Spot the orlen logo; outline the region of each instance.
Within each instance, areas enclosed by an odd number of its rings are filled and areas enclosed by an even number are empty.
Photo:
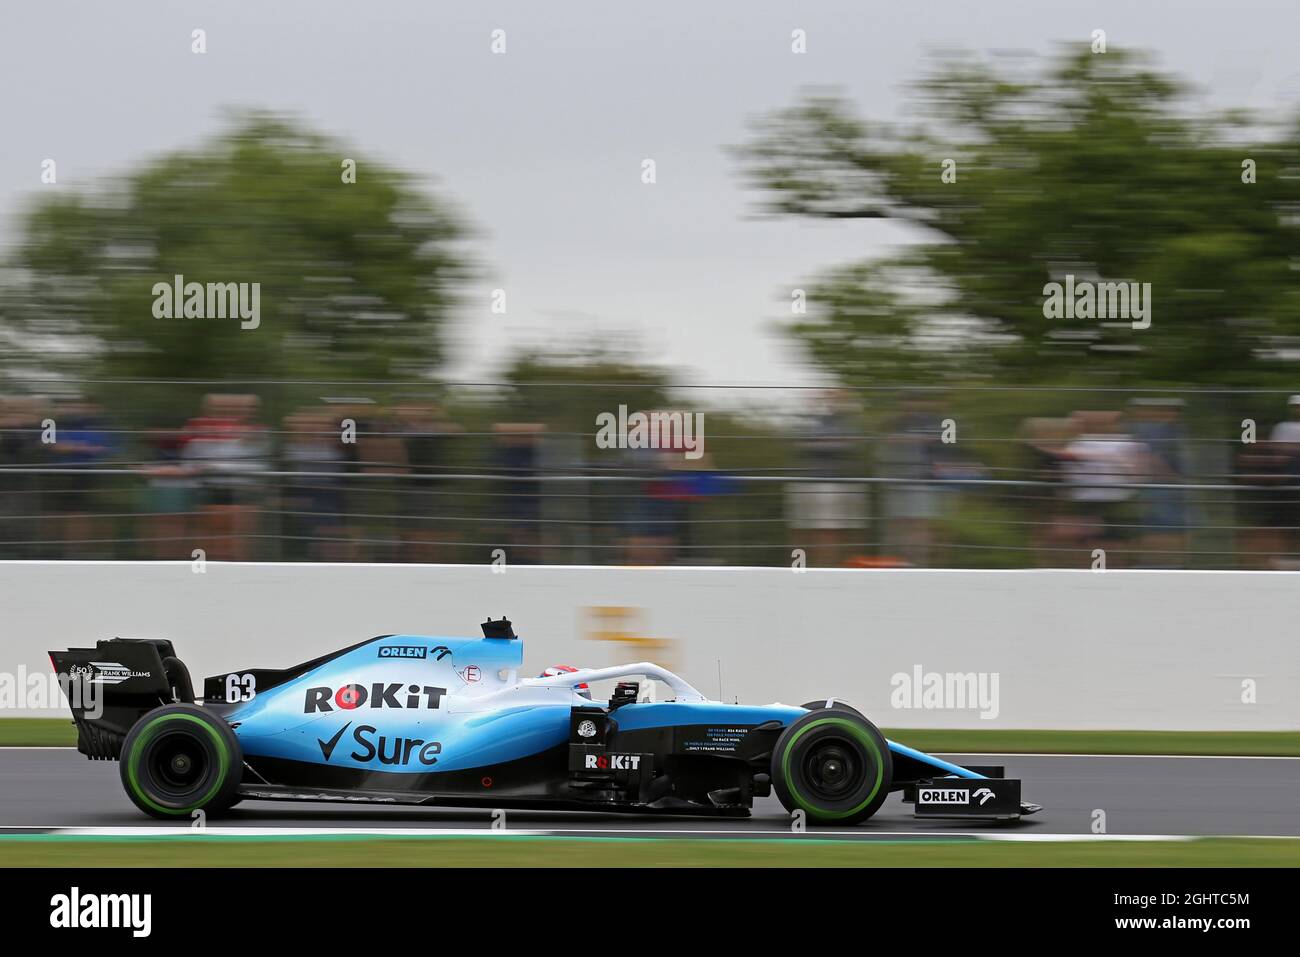
[[[427,654],[427,646],[381,646],[378,650],[378,657],[382,659],[387,658],[414,659],[425,659]]]
[[[304,713],[331,712],[337,708],[341,710],[353,710],[368,705],[373,708],[414,709],[418,708],[435,709],[440,707],[441,698],[446,692],[446,688],[414,685],[404,686],[400,683],[375,682],[368,687],[355,683],[346,685],[336,690],[328,687],[307,688],[305,695]]]
[[[638,770],[640,754],[617,754],[603,755],[587,754],[585,758],[585,768],[593,770]]]
[[[962,788],[940,789],[935,788],[923,789],[919,792],[918,801],[923,804],[954,804],[967,805],[969,790]]]

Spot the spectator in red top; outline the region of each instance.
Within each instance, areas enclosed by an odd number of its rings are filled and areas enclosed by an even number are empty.
[[[267,469],[268,444],[265,429],[255,422],[259,399],[254,395],[210,394],[203,399],[202,414],[186,425],[182,457],[200,479],[201,544],[207,557],[233,561],[252,561],[260,498],[264,492],[259,474]]]

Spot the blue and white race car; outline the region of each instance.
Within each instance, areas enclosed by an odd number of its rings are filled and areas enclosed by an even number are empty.
[[[114,638],[87,649],[50,652],[52,661],[66,689],[78,731],[78,749],[92,759],[119,760],[124,789],[141,811],[162,819],[221,813],[243,799],[622,811],[660,814],[747,815],[755,797],[775,793],[786,809],[817,825],[851,825],[873,816],[891,791],[902,791],[919,816],[1008,820],[1039,809],[1020,800],[1020,783],[992,767],[962,767],[886,739],[865,716],[838,701],[749,706],[711,701],[676,674],[646,662],[596,669],[551,669],[540,678],[521,678],[522,644],[505,618],[483,623],[483,638],[379,636],[288,669],[240,669],[205,679],[201,701],[195,699],[188,671],[168,640]],[[617,682],[608,701],[592,700],[592,683]],[[650,701],[648,681],[666,685],[667,700]]]

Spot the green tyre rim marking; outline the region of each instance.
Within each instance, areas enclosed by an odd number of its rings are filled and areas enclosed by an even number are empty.
[[[182,815],[200,807],[212,798],[224,783],[229,771],[229,755],[224,741],[215,728],[195,715],[176,713],[160,716],[152,720],[137,738],[127,759],[128,778],[133,793],[143,802],[162,813],[172,815]],[[155,802],[141,790],[137,776],[136,760],[142,747],[158,735],[160,724],[175,720],[185,720],[199,725],[210,735],[217,749],[219,773],[211,789],[192,806],[181,808],[166,807]]]
[[[883,758],[875,741],[860,727],[842,718],[828,717],[811,722],[794,735],[787,746],[782,759],[782,770],[786,785],[797,802],[806,810],[815,812],[818,816],[830,818],[845,818],[859,812],[873,800],[879,790],[883,780]],[[873,788],[863,801],[854,807],[843,811],[832,811],[819,809],[816,804],[810,801],[799,792],[792,781],[789,768],[791,755],[798,740],[804,733],[820,726],[829,724],[842,727],[869,749],[876,759],[877,771]]]

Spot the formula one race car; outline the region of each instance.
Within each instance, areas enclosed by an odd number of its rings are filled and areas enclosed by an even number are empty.
[[[747,816],[754,797],[775,792],[786,809],[820,825],[853,825],[874,815],[891,791],[902,790],[918,816],[1008,820],[1039,809],[1020,800],[1020,781],[1003,778],[1001,768],[961,767],[888,740],[862,714],[836,701],[754,707],[710,701],[679,676],[648,662],[598,669],[551,669],[541,678],[519,678],[523,649],[507,619],[484,622],[482,639],[383,635],[285,670],[243,669],[205,679],[202,700],[196,702],[189,675],[168,640],[114,638],[94,647],[50,653],[78,728],[78,750],[92,759],[120,760],[121,779],[131,800],[145,813],[164,819],[221,813],[242,799],[366,802],[395,804],[595,810]],[[634,678],[662,682],[672,697],[651,701]],[[617,681],[607,703],[591,700],[591,682]]]

